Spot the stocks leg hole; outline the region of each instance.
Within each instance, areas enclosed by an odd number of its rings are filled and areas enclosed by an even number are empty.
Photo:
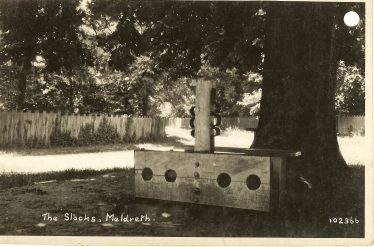
[[[143,169],[142,172],[142,178],[146,181],[148,181],[152,179],[153,175],[153,171],[149,168],[147,168],[147,167]]]
[[[220,187],[224,188],[228,187],[231,183],[231,178],[229,174],[225,173],[220,173],[222,174],[219,174],[217,178],[217,182]]]
[[[249,175],[246,180],[247,187],[251,190],[255,190],[259,188],[261,184],[261,181],[259,177],[255,175]]]
[[[177,176],[176,172],[174,170],[170,169],[166,171],[165,174],[165,180],[168,182],[174,182],[176,180]]]

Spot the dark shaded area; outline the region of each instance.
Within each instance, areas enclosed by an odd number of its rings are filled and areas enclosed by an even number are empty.
[[[340,152],[336,133],[336,114],[334,101],[336,89],[337,53],[337,36],[338,14],[337,5],[330,3],[311,3],[277,2],[266,5],[267,18],[265,28],[266,36],[264,42],[265,55],[260,116],[252,148],[299,150],[303,153],[296,166],[298,174],[312,183],[316,192],[329,194],[341,186],[340,176],[344,176],[345,169],[347,165]]]
[[[123,170],[119,168],[113,168],[111,169],[95,170],[91,169],[81,170],[72,169],[68,169],[63,171],[47,172],[35,173],[31,174],[27,173],[0,173],[0,191],[6,189],[15,187],[30,186],[38,182],[53,180],[61,181],[78,178],[83,179],[81,178],[86,178],[102,174],[105,174],[109,172],[113,172]]]
[[[246,210],[193,204],[134,198],[134,181],[133,170],[121,170],[92,177],[96,180],[70,181],[61,181],[54,183],[33,185],[0,190],[1,203],[0,222],[0,234],[8,235],[87,236],[162,236],[227,237],[320,237],[324,238],[341,237],[364,237],[364,166],[350,167],[346,177],[342,178],[346,181],[346,185],[335,191],[335,196],[328,198],[319,197],[318,201],[312,202],[305,199],[310,196],[309,192],[289,188],[288,203],[286,208],[280,215]],[[78,216],[83,215],[100,217],[105,221],[106,213],[113,214],[117,217],[129,215],[131,217],[146,215],[150,218],[150,222],[137,223],[133,222],[88,222],[64,221],[65,213]],[[43,221],[41,215],[47,212],[60,218],[59,222]],[[337,223],[329,223],[330,218],[337,218]],[[46,223],[44,227],[37,227],[37,223]],[[339,224],[339,218],[343,218],[343,224]],[[344,224],[346,217],[349,223]],[[350,217],[355,223],[351,224]]]

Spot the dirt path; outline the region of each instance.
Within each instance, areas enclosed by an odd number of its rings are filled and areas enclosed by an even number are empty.
[[[0,153],[0,172],[26,172],[31,173],[53,171],[59,171],[72,168],[77,169],[92,169],[99,170],[109,168],[114,168],[118,167],[123,168],[134,167],[134,155],[133,150],[128,150],[124,151],[111,151],[91,153],[60,154],[52,155],[19,155],[15,153]],[[365,139],[362,137],[355,137],[353,138],[339,138],[340,148],[345,159],[350,164],[357,165],[355,164],[365,165],[370,159],[369,154],[371,153],[365,149],[368,145],[365,145]],[[164,143],[158,144],[148,143],[134,145],[138,148],[167,151],[171,149],[175,149],[184,145],[193,145],[194,139],[190,134],[190,130],[186,129],[174,128],[167,127],[166,131],[168,138],[174,142],[170,143]],[[253,132],[235,130],[226,132],[215,138],[216,146],[227,147],[234,147],[249,148],[253,139]]]
[[[13,154],[2,154],[0,157],[0,172],[21,172],[34,173],[39,172],[60,171],[72,168],[77,169],[92,169],[99,170],[109,168],[114,168],[118,167],[123,168],[134,167],[134,153],[131,149],[130,151],[119,151],[111,152],[89,153],[65,154],[36,156],[28,155],[24,156]]]
[[[55,171],[60,171],[73,168],[76,169],[91,169],[100,170],[110,168],[129,168],[134,167],[134,154],[133,150],[128,150],[124,151],[111,151],[91,153],[85,153],[41,155],[20,155],[16,153],[0,153],[0,172],[18,172],[31,173]],[[174,140],[174,143],[157,144],[149,143],[134,145],[138,148],[166,151],[185,145],[193,145],[194,139],[190,134],[190,130],[175,128],[167,128],[166,131],[168,137]],[[218,136],[216,142],[218,146],[249,147],[251,137],[251,133],[245,133],[245,135],[241,134],[241,139],[239,136],[231,135],[230,137],[226,136]]]

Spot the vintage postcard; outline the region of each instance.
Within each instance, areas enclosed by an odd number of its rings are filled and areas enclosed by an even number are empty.
[[[344,245],[373,245],[373,168],[372,1],[130,1],[107,0],[0,0],[0,243],[27,244],[118,245]]]

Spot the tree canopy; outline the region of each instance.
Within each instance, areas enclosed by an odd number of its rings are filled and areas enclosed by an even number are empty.
[[[133,115],[159,115],[166,102],[171,108],[168,116],[186,116],[193,99],[194,79],[205,76],[214,77],[219,83],[218,97],[222,103],[222,113],[226,116],[245,116],[258,114],[262,83],[263,63],[267,56],[264,44],[268,2],[264,2],[178,1],[116,1],[102,0],[80,1],[5,0],[0,2],[0,74],[0,108],[7,109],[66,110],[84,113],[89,112],[115,112]],[[364,4],[356,3],[333,4],[337,11],[336,34],[336,63],[345,67],[339,67],[338,72],[336,109],[340,112],[351,114],[364,114],[364,101],[352,102],[349,96],[351,87],[362,100],[364,68]],[[342,21],[345,12],[352,9],[361,15],[361,22],[356,28],[348,28]],[[347,79],[354,72],[361,81]]]

